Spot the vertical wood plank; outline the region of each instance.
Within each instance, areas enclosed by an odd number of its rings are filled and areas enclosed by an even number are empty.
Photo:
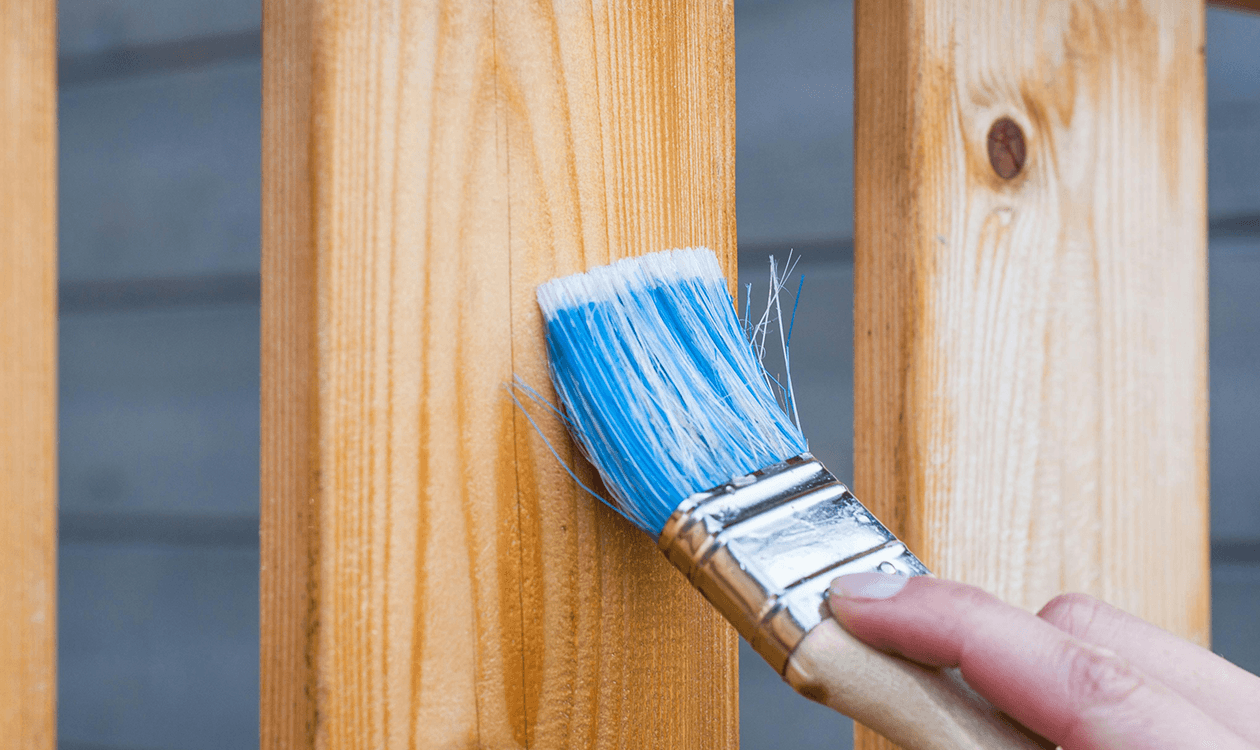
[[[52,0],[0,0],[0,645],[0,737],[5,747],[35,750],[52,750],[55,744],[56,462],[56,131],[55,6]]]
[[[312,0],[263,2],[263,74],[261,252],[262,311],[261,315],[260,580],[260,748],[313,748],[316,724],[315,649],[318,623],[319,579],[314,568],[319,558],[319,507],[315,495],[318,483],[316,407],[317,395],[315,256],[312,240],[311,112]]]
[[[728,2],[681,2],[639,8],[625,3],[559,4],[498,3],[496,18],[500,92],[507,139],[514,334],[513,369],[531,384],[548,382],[541,324],[532,290],[541,281],[621,258],[673,247],[708,245],[715,250],[735,279],[733,6]],[[737,660],[732,630],[665,562],[652,541],[576,488],[532,429],[517,415],[517,474],[520,488],[525,612],[526,706],[530,747],[731,747],[737,745]],[[553,445],[568,443],[553,419],[547,432]],[[566,462],[579,463],[576,451],[567,450]]]
[[[736,743],[735,635],[668,567],[649,541],[575,490],[504,390],[515,371],[536,387],[547,382],[533,286],[546,278],[616,257],[683,244],[713,244],[734,272],[733,12],[729,3],[681,3],[666,15],[608,5],[320,0],[269,0],[264,5],[264,54],[262,747],[727,747]],[[549,424],[550,436],[572,460],[573,452]]]
[[[1031,610],[1063,590],[1087,591],[1202,644],[1209,636],[1203,4],[1175,0],[1041,1],[859,0],[857,5],[855,490],[941,575],[974,583]],[[1017,122],[1026,138],[1027,163],[1014,179],[1001,179],[990,165],[985,138],[992,123],[1003,115]],[[883,746],[875,736],[859,730],[859,747]]]

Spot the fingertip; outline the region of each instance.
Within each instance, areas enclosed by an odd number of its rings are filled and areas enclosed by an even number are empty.
[[[907,577],[876,572],[866,572],[842,576],[833,580],[826,593],[826,602],[831,614],[841,625],[861,638],[875,636],[863,623],[872,613],[872,608],[878,610],[886,608],[878,605],[887,603],[904,589],[908,581]]]
[[[1049,601],[1038,611],[1037,616],[1055,625],[1060,629],[1071,632],[1070,628],[1065,626],[1075,623],[1088,623],[1097,617],[1103,604],[1100,600],[1083,593],[1070,592],[1057,595]]]
[[[958,666],[967,642],[975,639],[979,630],[1019,628],[1012,620],[1035,619],[1032,615],[1012,607],[976,587],[928,576],[904,577],[874,573],[837,577],[828,591],[827,602],[832,615],[839,624],[860,640],[880,650],[898,654],[917,662],[934,666]]]
[[[832,581],[829,590],[829,597],[837,599],[872,599],[876,600],[889,599],[901,591],[909,580],[906,576],[876,572],[865,572],[841,576]]]

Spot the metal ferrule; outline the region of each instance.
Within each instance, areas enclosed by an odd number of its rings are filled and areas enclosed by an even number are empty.
[[[808,452],[685,499],[666,523],[658,544],[665,555],[779,673],[783,675],[792,652],[813,627],[829,616],[823,598],[830,581],[841,574],[875,571],[913,576],[929,574],[923,564],[860,504],[850,491]]]

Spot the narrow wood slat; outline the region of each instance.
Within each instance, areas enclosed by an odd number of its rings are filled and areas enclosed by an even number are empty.
[[[857,7],[855,489],[939,574],[979,585],[1032,610],[1062,590],[1087,591],[1203,644],[1209,635],[1203,4],[1170,0],[1086,4],[1024,0],[859,0]],[[996,175],[985,144],[992,122],[1011,117],[1026,135],[1027,165],[1010,181]],[[881,747],[882,740],[859,730],[859,748]]]
[[[735,271],[733,29],[730,2],[690,2],[663,9],[628,9],[619,3],[568,4],[270,0],[264,6],[262,747],[729,747],[737,743],[736,652],[733,632],[667,565],[649,540],[575,488],[503,388],[515,373],[549,394],[534,286],[542,280],[616,258],[674,246],[709,244]],[[539,414],[542,426],[568,461],[577,459],[555,422]]]
[[[55,744],[56,504],[56,137],[55,6],[52,0],[0,0],[0,745],[25,750],[52,750]]]

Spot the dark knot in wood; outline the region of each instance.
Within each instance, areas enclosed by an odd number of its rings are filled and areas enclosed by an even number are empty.
[[[996,173],[1004,179],[1012,179],[1021,172],[1026,160],[1026,148],[1024,136],[1018,124],[1008,117],[1002,117],[993,123],[987,135],[987,147],[990,164]]]

